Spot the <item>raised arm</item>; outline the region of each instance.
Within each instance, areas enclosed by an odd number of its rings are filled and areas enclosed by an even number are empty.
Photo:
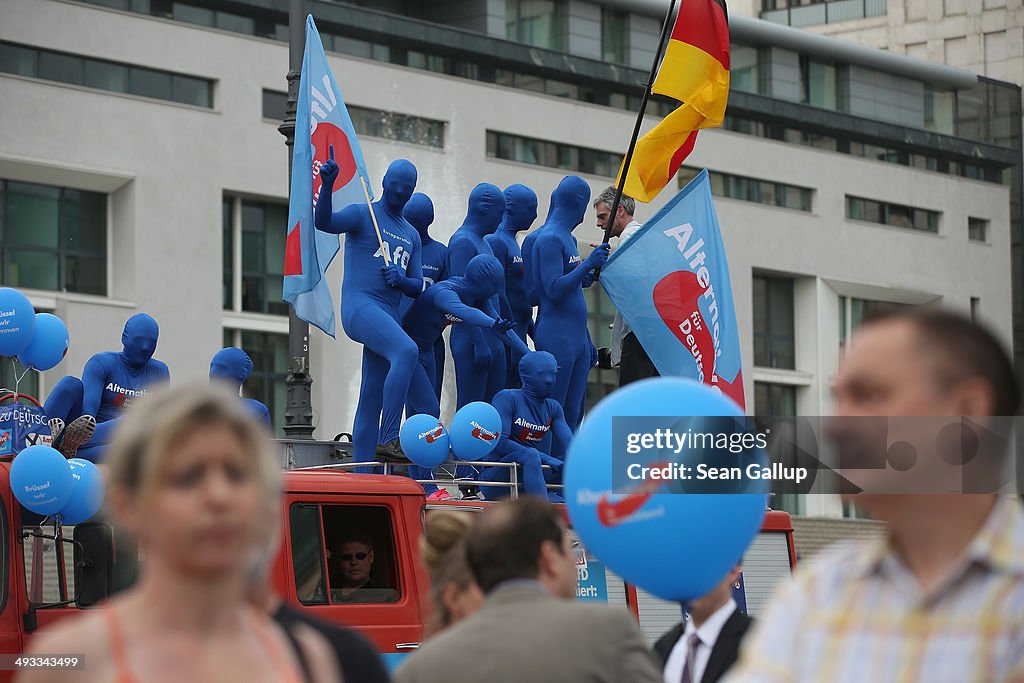
[[[534,251],[539,271],[539,287],[549,299],[562,299],[577,289],[581,289],[585,277],[595,268],[601,265],[607,260],[608,244],[600,245],[578,266],[568,273],[564,273],[565,251],[556,236],[545,236],[539,239]]]
[[[329,148],[329,159],[321,167],[319,172],[322,182],[321,188],[314,211],[314,224],[316,229],[333,234],[342,234],[357,230],[364,220],[364,216],[360,210],[361,204],[354,204],[346,207],[336,215],[333,212],[333,201],[332,196],[334,185],[340,169],[334,160],[333,144]]]

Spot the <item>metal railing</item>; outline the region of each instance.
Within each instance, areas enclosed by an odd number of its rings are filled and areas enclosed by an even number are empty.
[[[413,480],[420,484],[434,484],[439,486],[462,485],[470,485],[482,488],[495,488],[508,489],[510,498],[517,499],[519,494],[520,477],[517,463],[489,461],[461,461],[449,460],[442,463],[435,468],[447,473],[450,477]],[[314,470],[332,469],[344,471],[351,471],[360,468],[380,470],[379,474],[388,475],[396,474],[395,467],[405,467],[415,463],[370,461],[366,462],[348,461],[321,465],[314,465],[292,468],[296,470]],[[456,474],[459,466],[484,467],[496,467],[509,469],[509,481],[481,481],[465,476],[460,477]],[[546,487],[548,491],[560,492],[565,485],[547,483]],[[552,470],[550,466],[542,464],[542,470]]]

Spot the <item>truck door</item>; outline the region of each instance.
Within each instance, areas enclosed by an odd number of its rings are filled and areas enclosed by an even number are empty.
[[[402,542],[404,522],[400,498],[344,495],[344,502],[337,496],[308,497],[289,501],[285,548],[290,556],[285,564],[286,592],[290,600],[319,618],[355,627],[374,642],[381,653],[406,653],[418,647],[422,633],[420,610],[409,544]]]

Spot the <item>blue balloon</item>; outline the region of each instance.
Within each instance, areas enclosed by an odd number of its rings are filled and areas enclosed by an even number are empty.
[[[55,315],[48,313],[37,313],[35,323],[35,331],[29,344],[18,356],[18,360],[26,367],[41,371],[45,371],[51,369],[61,362],[67,353],[69,342],[69,334],[65,323]]]
[[[679,378],[655,378],[627,385],[604,398],[585,418],[570,447],[564,473],[565,495],[572,524],[584,545],[620,577],[663,599],[679,602],[701,597],[714,587],[740,559],[760,529],[766,506],[768,484],[762,480],[696,482],[682,479],[630,478],[630,464],[639,462],[643,466],[685,465],[693,474],[699,462],[741,466],[766,463],[764,452],[756,447],[732,454],[728,448],[692,448],[662,447],[649,441],[639,452],[628,453],[632,434],[651,434],[658,424],[680,434],[724,431],[723,425],[746,434],[742,409],[718,391],[694,380]],[[720,420],[702,419],[698,416],[721,416]]]
[[[0,290],[0,356],[16,356],[26,348],[33,338],[36,321],[35,311],[27,297],[17,290],[3,286]]]
[[[501,418],[496,409],[488,403],[479,401],[467,404],[454,415],[449,430],[452,451],[458,457],[465,460],[480,460],[489,454],[496,446],[501,430]]]
[[[427,468],[433,468],[445,461],[448,457],[450,441],[449,436],[443,425],[438,418],[427,414],[417,414],[407,419],[402,425],[400,431],[400,441],[402,449],[407,457],[415,464]]]
[[[57,513],[64,507],[71,495],[73,484],[71,469],[65,456],[51,447],[43,445],[34,445],[23,450],[15,456],[10,472],[10,479],[12,490],[17,500],[25,507],[31,511],[41,515],[52,515]]]
[[[105,487],[102,476],[97,466],[88,460],[77,458],[68,460],[73,481],[70,497],[58,514],[62,524],[73,525],[87,521],[98,512],[103,502]]]

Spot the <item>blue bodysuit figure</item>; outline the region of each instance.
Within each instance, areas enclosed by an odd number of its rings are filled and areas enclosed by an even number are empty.
[[[447,246],[431,237],[427,230],[434,220],[434,209],[430,198],[422,193],[415,193],[406,205],[403,216],[418,232],[421,239],[423,280],[425,289],[447,278]],[[435,372],[432,381],[438,400],[441,396],[445,363],[445,344],[443,338],[439,338],[435,345]],[[414,299],[403,297],[400,309],[400,320],[410,307]]]
[[[486,236],[485,240],[504,267],[506,300],[511,310],[501,312],[503,317],[516,321],[515,333],[525,342],[531,331],[533,308],[529,300],[523,255],[516,238],[517,233],[529,229],[537,218],[537,194],[524,185],[514,184],[505,189],[506,210],[502,222],[493,234]],[[522,354],[507,352],[505,388],[519,387],[518,364]]]
[[[413,374],[407,405],[407,415],[426,414],[440,417],[440,405],[432,390],[430,379],[434,371],[434,348],[444,329],[449,326],[468,325],[485,331],[522,354],[529,351],[520,338],[512,331],[513,323],[498,316],[492,305],[492,299],[503,286],[502,265],[491,255],[479,255],[470,260],[465,275],[450,278],[427,289],[415,300],[403,319],[403,328],[414,341],[419,349],[419,365]],[[412,465],[409,474],[416,479],[433,479],[431,470]],[[425,492],[432,496],[437,490],[436,485],[424,485]],[[482,308],[474,307],[482,301]]]
[[[457,409],[475,401],[487,401],[505,385],[504,346],[492,335],[485,335],[479,328],[464,325],[453,328],[450,338],[451,349],[456,372],[457,394]],[[448,278],[464,275],[469,261],[479,254],[494,255],[484,238],[497,228],[505,214],[505,198],[499,188],[489,183],[481,183],[474,188],[469,197],[467,217],[448,242]],[[501,310],[501,305],[494,305],[494,310]]]
[[[534,244],[533,252],[538,280],[539,308],[535,337],[537,349],[550,352],[557,360],[559,371],[552,396],[562,405],[568,423],[574,432],[581,422],[588,374],[596,359],[596,352],[591,341],[587,323],[587,307],[582,288],[593,282],[593,271],[608,259],[608,243],[598,245],[582,264],[572,232],[582,222],[589,205],[590,186],[579,176],[566,176],[555,190],[550,218]]]
[[[62,378],[47,398],[44,409],[48,418],[59,418],[68,426],[54,438],[54,447],[68,455],[69,446],[66,442],[76,437],[71,427],[77,419],[87,415],[95,417],[95,434],[77,450],[77,456],[96,462],[101,461],[118,418],[135,397],[144,395],[157,385],[169,381],[169,369],[164,363],[152,357],[155,352],[159,335],[159,327],[155,319],[144,313],[133,315],[126,323],[122,335],[123,350],[119,352],[103,352],[93,355],[86,364],[81,379],[69,376]]]
[[[417,298],[423,289],[420,235],[403,216],[403,210],[413,193],[417,178],[416,168],[408,160],[395,160],[384,175],[382,197],[372,205],[384,245],[379,244],[369,206],[365,204],[353,204],[334,214],[332,204],[333,186],[339,172],[331,147],[329,160],[319,170],[324,186],[315,209],[316,229],[335,234],[345,234],[344,273],[341,294],[341,316],[343,329],[350,338],[363,345],[362,373],[359,399],[353,426],[354,458],[361,462],[373,460],[375,455],[387,460],[404,460],[398,437],[400,424],[409,383],[417,361],[417,347],[401,329],[398,313],[402,295]],[[385,265],[385,253],[390,258],[390,265]]]
[[[505,390],[498,393],[492,402],[502,419],[501,433],[492,457],[505,463],[515,463],[521,466],[523,487],[525,494],[546,497],[554,502],[561,502],[561,497],[547,491],[542,465],[550,465],[558,477],[572,434],[561,405],[550,397],[556,383],[558,367],[553,354],[541,351],[528,353],[520,361],[519,374],[522,379],[522,388]],[[509,469],[502,467],[490,467],[480,475],[480,482],[510,482]],[[507,489],[483,485],[483,491],[488,500],[507,495]],[[549,443],[552,451],[548,452]]]
[[[245,351],[236,347],[226,347],[217,352],[211,362],[209,374],[210,380],[221,382],[236,393],[240,394],[244,383],[249,377],[253,368],[253,362]],[[243,397],[242,400],[255,419],[268,429],[272,428],[271,418],[267,406],[258,400]]]

